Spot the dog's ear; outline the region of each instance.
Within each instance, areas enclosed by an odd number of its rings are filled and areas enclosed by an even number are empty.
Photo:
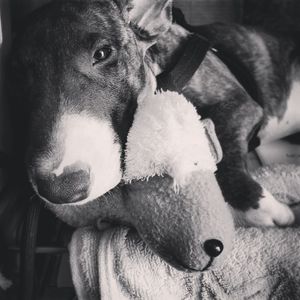
[[[114,0],[120,9],[126,14],[126,18],[130,21],[132,28],[139,37],[144,40],[149,40],[153,39],[162,33],[168,30],[171,24],[172,20],[172,0]]]
[[[172,20],[172,0],[131,0],[131,3],[129,3],[129,19],[131,23],[134,27],[138,28],[140,34],[145,35],[144,37],[147,38],[155,37],[168,30],[171,24]]]

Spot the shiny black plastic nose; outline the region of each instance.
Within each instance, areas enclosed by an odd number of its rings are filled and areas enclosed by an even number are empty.
[[[219,256],[222,252],[224,248],[223,243],[220,241],[216,239],[211,239],[206,241],[205,240],[204,246],[204,250],[208,256],[212,257],[213,258]]]

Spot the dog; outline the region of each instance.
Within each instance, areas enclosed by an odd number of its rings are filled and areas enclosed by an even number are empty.
[[[156,76],[169,71],[182,55],[192,34],[181,26],[172,22],[172,4],[170,0],[114,0],[82,1],[52,2],[33,13],[16,39],[11,52],[12,61],[9,72],[10,80],[13,84],[12,92],[13,104],[19,112],[17,124],[27,132],[20,139],[26,146],[26,160],[29,179],[34,189],[40,197],[55,203],[88,202],[104,194],[117,185],[122,177],[122,162],[127,134],[132,123],[137,104],[146,94],[156,89]],[[211,48],[206,51],[201,64],[182,88],[182,92],[203,116],[211,118],[215,122],[216,131],[224,152],[224,158],[218,167],[217,178],[225,198],[240,216],[255,225],[287,225],[292,223],[294,216],[289,208],[275,200],[272,195],[251,178],[248,174],[245,162],[249,141],[257,131],[262,143],[270,137],[270,126],[278,126],[276,138],[299,129],[299,124],[287,127],[287,120],[296,119],[297,91],[298,57],[293,55],[295,48],[292,40],[285,38],[278,39],[267,34],[235,25],[213,25],[202,29],[213,39],[213,44],[219,44],[239,58],[251,72],[259,90],[259,98],[262,105],[253,100],[233,74]]]

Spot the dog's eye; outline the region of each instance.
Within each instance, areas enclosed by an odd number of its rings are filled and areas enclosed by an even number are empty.
[[[111,55],[112,51],[112,50],[109,46],[105,46],[105,47],[100,48],[96,50],[93,56],[94,60],[95,60],[94,64],[96,64],[105,60]]]

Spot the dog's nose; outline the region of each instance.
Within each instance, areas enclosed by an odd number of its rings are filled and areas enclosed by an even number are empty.
[[[220,255],[222,252],[224,248],[224,247],[223,243],[219,240],[215,239],[211,239],[204,242],[204,250],[209,257],[214,258]]]
[[[90,186],[91,180],[88,166],[84,168],[73,165],[64,168],[63,172],[59,175],[52,173],[48,175],[37,176],[36,180],[36,185],[39,195],[45,198],[49,201],[56,203],[70,203],[79,201],[87,198],[89,193]]]

